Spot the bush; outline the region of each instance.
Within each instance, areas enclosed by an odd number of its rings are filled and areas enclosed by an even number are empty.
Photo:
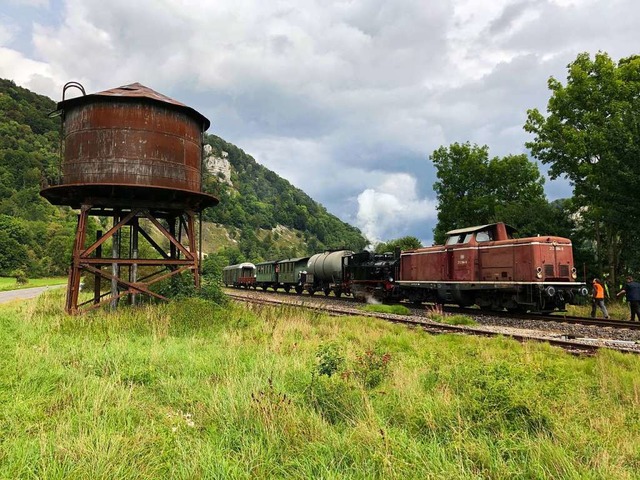
[[[356,364],[354,368],[354,375],[368,388],[374,388],[382,383],[383,380],[389,376],[389,366],[391,359],[391,355],[376,347],[375,349],[367,351],[357,357]]]
[[[17,285],[25,285],[29,282],[28,281],[27,275],[23,269],[17,269],[12,272],[12,276],[15,277]]]
[[[316,370],[319,375],[331,376],[335,373],[343,369],[345,361],[345,359],[338,344],[334,343],[329,343],[320,346],[316,355],[317,363]]]
[[[219,305],[224,305],[228,302],[228,298],[222,290],[220,280],[216,278],[207,277],[203,276],[201,279],[201,288],[198,296],[207,300],[213,301]]]

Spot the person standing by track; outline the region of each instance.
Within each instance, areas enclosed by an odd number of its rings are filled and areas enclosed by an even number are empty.
[[[640,283],[633,281],[633,277],[629,275],[626,278],[626,282],[627,282],[621,291],[617,293],[617,297],[621,296],[622,294],[626,294],[627,300],[629,304],[630,311],[631,315],[631,321],[640,321]]]
[[[604,289],[598,278],[594,278],[592,282],[593,287],[592,296],[592,304],[591,317],[595,318],[596,314],[596,307],[599,307],[602,312],[603,312],[605,319],[609,319],[609,315],[606,307],[604,301],[605,296]]]

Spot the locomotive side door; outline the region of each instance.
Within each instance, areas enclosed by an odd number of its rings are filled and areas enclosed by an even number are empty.
[[[453,280],[454,276],[455,268],[455,264],[453,248],[450,246],[446,246],[444,256],[442,264],[443,268],[442,276],[442,280]]]
[[[450,275],[449,279],[453,281],[471,281],[475,279],[475,271],[477,267],[477,246],[474,241],[473,233],[467,233],[461,236],[459,243],[454,246],[451,250],[451,257],[449,261],[450,269]]]

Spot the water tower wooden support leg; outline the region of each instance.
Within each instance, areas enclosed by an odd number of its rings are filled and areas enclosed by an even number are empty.
[[[199,266],[199,257],[198,246],[196,240],[195,213],[191,211],[185,213],[185,215],[187,218],[186,222],[187,228],[187,233],[189,241],[189,250],[193,257],[193,271],[192,269],[196,289],[200,289]]]
[[[195,222],[195,214],[189,211],[177,213],[169,217],[162,213],[140,208],[136,208],[113,211],[114,225],[91,245],[84,249],[88,216],[105,216],[105,210],[86,205],[82,208],[79,216],[70,274],[66,308],[67,312],[73,314],[107,305],[117,304],[120,298],[128,298],[137,304],[136,296],[143,295],[165,301],[169,299],[150,290],[151,285],[187,271],[193,272],[195,287],[200,288],[199,269]],[[88,274],[95,278],[96,284],[92,298],[82,303],[78,303],[81,274]],[[99,254],[106,241],[111,241],[112,245],[119,243],[119,239],[125,238],[125,227],[129,227],[129,248],[118,248],[112,251],[112,256]],[[140,223],[140,219],[147,219],[169,243],[169,247],[164,247],[151,236]],[[145,239],[161,258],[139,258],[139,238]],[[109,292],[101,293],[98,289],[101,284],[112,284]],[[185,238],[175,238],[176,220]],[[139,267],[146,267],[145,275],[140,278]],[[163,218],[167,220],[167,225],[163,225]]]
[[[86,237],[86,232],[87,222],[91,208],[91,205],[82,205],[78,216],[78,220],[75,238],[72,253],[72,260],[69,275],[68,284],[65,307],[65,312],[73,314],[77,313],[82,267],[80,258],[83,251]]]

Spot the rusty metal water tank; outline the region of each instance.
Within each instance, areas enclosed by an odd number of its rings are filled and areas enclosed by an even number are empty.
[[[77,208],[82,204],[89,203],[95,206],[113,207],[137,205],[158,208],[199,210],[218,204],[218,199],[201,191],[203,137],[210,124],[209,120],[197,111],[138,83],[134,83],[101,92],[64,100],[57,104],[57,111],[62,115],[62,150],[61,177],[58,184],[43,189],[40,193],[52,203]],[[83,91],[80,84],[72,84]]]

